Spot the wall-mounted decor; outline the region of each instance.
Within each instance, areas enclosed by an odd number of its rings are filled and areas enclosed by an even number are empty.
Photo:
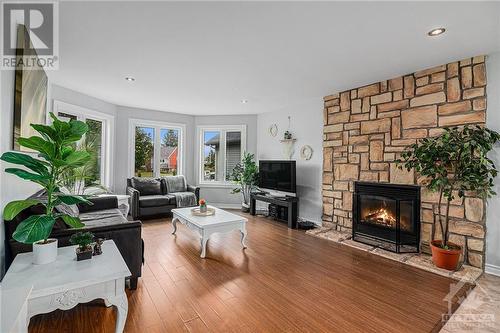
[[[313,151],[312,147],[308,145],[305,145],[301,147],[300,151],[300,155],[301,159],[306,160],[310,160],[312,157]]]
[[[280,140],[280,141],[282,145],[282,151],[284,158],[291,159],[294,153],[294,147],[296,140],[297,139],[282,139],[284,140]]]
[[[288,116],[288,127],[286,131],[284,132],[283,137],[284,140],[289,140],[293,139],[293,137],[292,133],[290,129],[291,122],[291,118],[292,117]]]
[[[273,136],[271,137],[276,137],[278,133],[278,128],[277,124],[273,124],[269,126],[268,131],[269,135]]]
[[[32,65],[29,67],[25,67],[22,62],[18,62],[15,71],[15,95],[14,110],[13,133],[13,150],[33,152],[33,150],[18,145],[17,140],[20,137],[30,137],[38,134],[29,124],[46,124],[46,109],[48,78],[41,66]],[[19,25],[17,40],[18,43],[17,56],[27,57],[30,59],[37,59],[37,55],[33,48],[29,35],[26,29],[23,25]],[[29,44],[31,48],[24,48],[26,40]],[[40,64],[36,60],[34,64]]]

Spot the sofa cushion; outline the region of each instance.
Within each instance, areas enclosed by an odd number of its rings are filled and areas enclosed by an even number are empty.
[[[168,176],[163,178],[165,181],[166,185],[167,193],[182,192],[186,192],[187,190],[187,186],[186,181],[184,176],[180,175],[178,176]]]
[[[154,207],[163,206],[174,205],[176,204],[175,197],[176,196],[170,195],[152,195],[148,196],[140,196],[139,199],[139,206],[142,207]]]
[[[123,215],[119,209],[114,208],[112,209],[108,209],[97,211],[93,211],[80,214],[80,219],[85,226],[84,228],[92,228],[113,225],[125,223],[128,223],[128,221]]]
[[[146,195],[160,195],[162,194],[161,183],[159,179],[155,178],[144,178],[134,177],[131,179],[131,183],[132,187],[139,191],[139,192],[141,196]]]

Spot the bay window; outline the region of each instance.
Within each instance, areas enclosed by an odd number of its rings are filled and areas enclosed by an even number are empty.
[[[242,155],[246,148],[246,125],[238,125],[236,126],[202,126],[198,127],[199,144],[199,184],[226,185],[230,184],[232,174],[234,167],[242,160]]]
[[[183,174],[183,147],[185,128],[184,124],[177,124],[147,121],[145,120],[130,120],[130,127],[129,132],[131,152],[130,165],[130,176],[143,177],[154,177]]]
[[[109,189],[112,187],[112,178],[111,174],[113,161],[113,144],[114,116],[63,102],[59,101],[54,101],[53,112],[59,119],[67,121],[72,120],[77,120],[85,122],[88,126],[88,131],[85,135],[79,142],[75,144],[75,149],[87,151],[91,157],[90,161],[87,165],[76,170],[72,170],[71,174],[65,175],[65,185],[69,187],[77,193],[83,192],[83,189],[94,186],[103,186]]]

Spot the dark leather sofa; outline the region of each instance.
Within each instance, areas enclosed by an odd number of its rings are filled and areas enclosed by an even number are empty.
[[[130,214],[133,219],[158,216],[172,213],[171,210],[177,208],[178,204],[172,190],[168,188],[165,177],[157,178],[140,178],[134,177],[127,179],[127,193],[129,196]],[[197,204],[199,200],[200,188],[186,184],[185,185],[184,191],[194,193]]]
[[[130,289],[136,289],[138,280],[141,275],[143,260],[143,243],[141,237],[141,229],[142,225],[140,221],[128,221],[121,213],[118,209],[118,202],[116,197],[102,197],[100,198],[88,198],[94,205],[78,205],[81,220],[86,226],[81,229],[73,229],[68,227],[61,221],[57,221],[54,226],[50,238],[58,238],[58,246],[62,247],[71,245],[69,241],[71,235],[82,230],[92,232],[96,238],[112,239],[115,243],[128,267],[132,275],[129,280],[130,284]],[[20,243],[13,239],[12,235],[18,224],[31,215],[39,214],[43,214],[44,211],[42,206],[34,206],[21,212],[14,220],[5,222],[6,246],[6,268],[8,268],[17,254],[32,251],[32,245]]]

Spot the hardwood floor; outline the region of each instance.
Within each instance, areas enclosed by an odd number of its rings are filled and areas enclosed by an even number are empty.
[[[207,244],[207,259],[201,259],[199,241],[191,231],[180,225],[176,236],[171,235],[170,219],[144,221],[143,236],[145,244],[145,265],[137,290],[128,293],[129,309],[125,332],[342,332],[429,332],[439,330],[442,313],[446,313],[448,304],[443,301],[452,280],[355,249],[307,235],[303,232],[289,229],[284,225],[265,218],[248,216],[248,249],[241,249],[239,232],[213,236]],[[29,332],[113,332],[115,321],[114,309],[104,307],[103,302],[97,301],[66,311],[58,311],[34,317],[29,326]]]

